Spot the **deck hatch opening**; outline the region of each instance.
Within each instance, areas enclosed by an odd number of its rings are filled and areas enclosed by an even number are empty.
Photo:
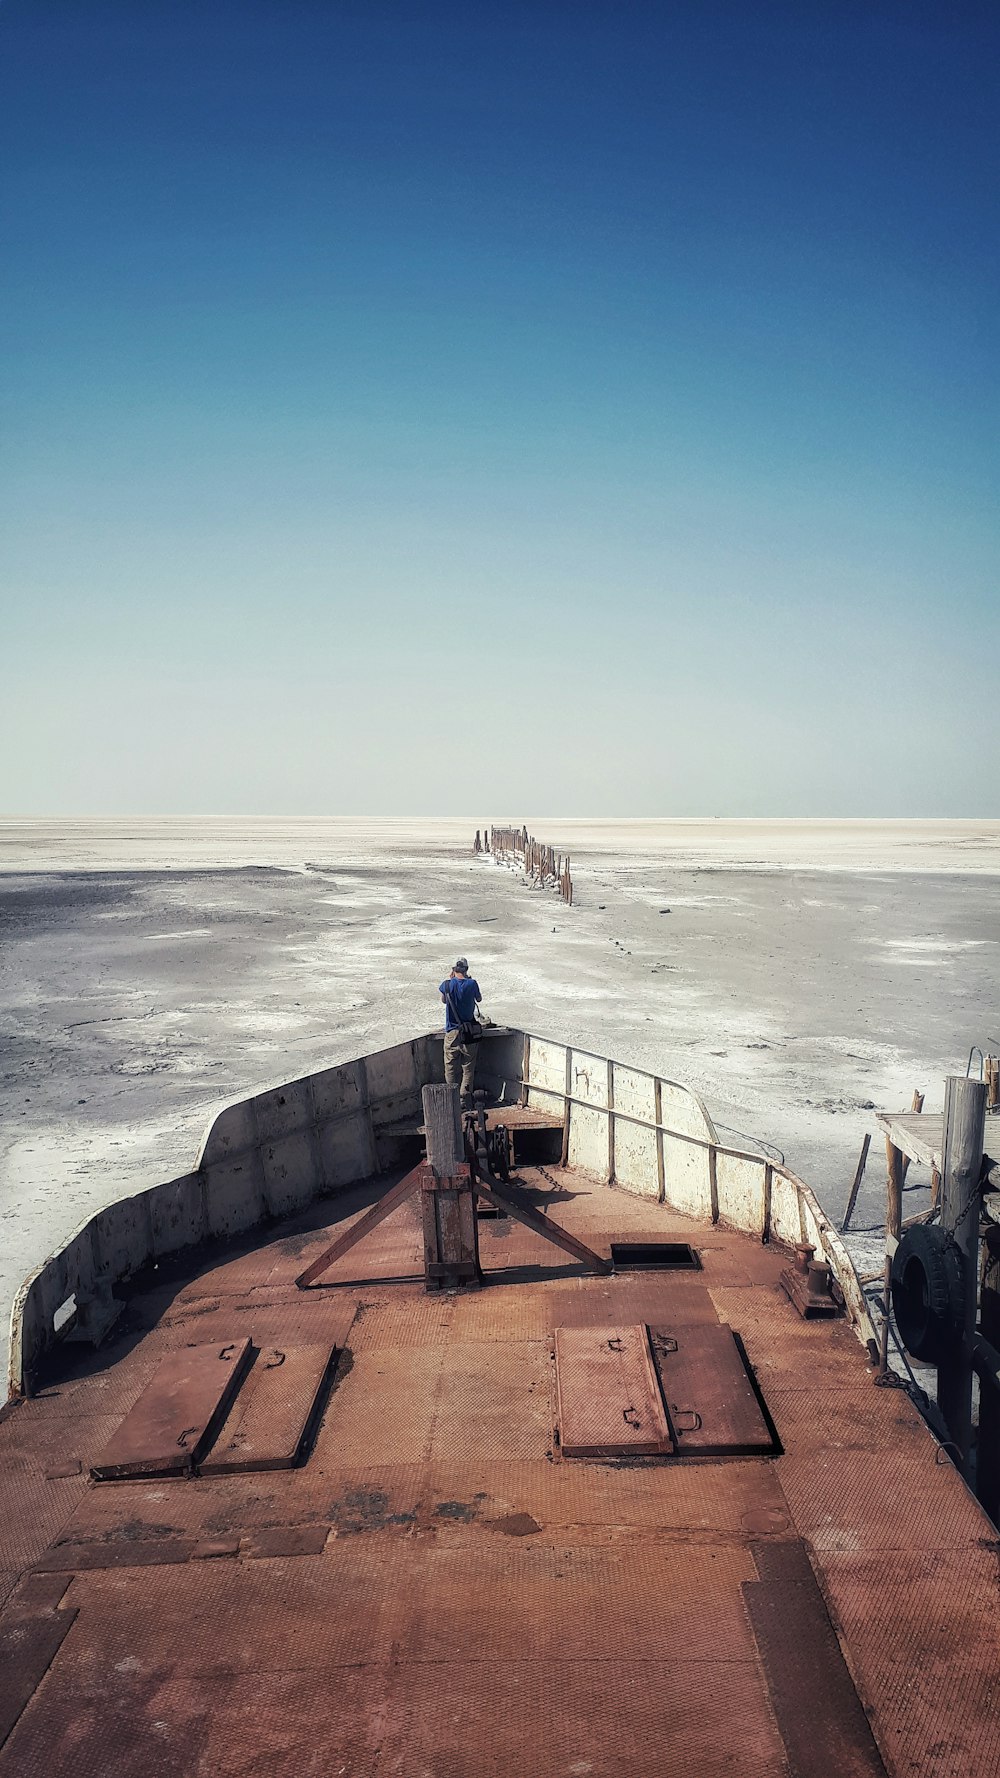
[[[611,1255],[616,1270],[701,1269],[701,1260],[697,1252],[690,1244],[681,1242],[612,1242]]]

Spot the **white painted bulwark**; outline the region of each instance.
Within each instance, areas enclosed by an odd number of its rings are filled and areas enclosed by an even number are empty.
[[[113,1204],[91,1218],[22,1285],[13,1307],[9,1387],[14,1394],[29,1389],[40,1358],[77,1319],[98,1337],[116,1310],[112,1291],[149,1263],[289,1217],[317,1197],[334,1193],[395,1164],[413,1143],[422,1115],[421,1088],[443,1078],[442,1036],[436,1032],[275,1087],[221,1109],[206,1134],[195,1170]],[[809,1189],[784,1166],[722,1145],[697,1093],[634,1068],[519,1031],[496,1028],[482,1045],[478,1076],[493,1094],[510,1104],[523,1095],[529,1107],[564,1125],[569,1165],[708,1223],[715,1218],[764,1240],[809,1241],[830,1261],[860,1338],[875,1338],[863,1293],[843,1245]]]
[[[265,1201],[268,1214],[274,1218],[291,1215],[304,1207],[316,1194],[322,1183],[322,1168],[319,1131],[311,1126],[292,1131],[274,1140],[261,1140],[261,1157]]]
[[[571,1081],[571,1097],[590,1106],[595,1106],[603,1110],[607,1108],[609,1101],[609,1075],[607,1059],[574,1050],[571,1053],[570,1077]],[[559,1065],[564,1059],[560,1056]],[[562,1091],[562,1080],[559,1084]]]
[[[331,1192],[374,1174],[379,1169],[374,1136],[367,1112],[360,1113],[326,1122],[319,1127],[319,1165],[323,1192]]]
[[[565,1088],[565,1047],[531,1036],[529,1048],[529,1074],[525,1084],[528,1090],[527,1101],[530,1108],[544,1112],[556,1112],[561,1109],[561,1103]]]
[[[204,1175],[196,1171],[151,1189],[140,1195],[147,1202],[151,1233],[150,1256],[166,1257],[199,1243],[207,1237],[206,1186]]]
[[[601,1178],[607,1178],[608,1142],[608,1123],[606,1114],[599,1109],[575,1105],[571,1109],[569,1130],[568,1165]]]
[[[664,1201],[675,1208],[702,1220],[711,1220],[712,1206],[709,1148],[672,1140],[669,1134],[663,1136],[664,1154]]]
[[[318,1123],[355,1113],[364,1105],[364,1073],[358,1061],[317,1072],[309,1077],[313,1103],[313,1114]]]
[[[766,1164],[762,1158],[741,1156],[719,1149],[716,1156],[717,1197],[719,1220],[731,1227],[762,1232],[761,1223]]]

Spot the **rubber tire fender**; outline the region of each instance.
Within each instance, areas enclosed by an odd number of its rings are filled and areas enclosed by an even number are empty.
[[[935,1364],[955,1348],[964,1327],[964,1256],[951,1234],[939,1226],[917,1225],[902,1234],[891,1264],[891,1297],[896,1326],[905,1349],[916,1359]]]

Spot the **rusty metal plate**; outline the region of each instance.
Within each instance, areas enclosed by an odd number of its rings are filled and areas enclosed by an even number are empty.
[[[338,1536],[431,1534],[473,1543],[494,1540],[500,1520],[521,1513],[531,1515],[549,1542],[636,1544],[735,1541],[789,1531],[789,1521],[774,1465],[736,1459],[724,1465],[642,1464],[626,1468],[545,1461],[470,1461],[459,1443],[453,1458],[429,1463],[325,1471],[321,1486],[318,1473],[313,1494]],[[248,1510],[273,1515],[282,1508],[276,1492]],[[192,1496],[194,1488],[172,1492],[169,1507]],[[294,1475],[306,1482],[313,1474],[313,1465]]]
[[[885,1770],[818,1587],[803,1551],[799,1560],[788,1565],[794,1579],[767,1579],[743,1584],[743,1593],[792,1778],[830,1778],[831,1773],[850,1774],[850,1778],[885,1778]]]
[[[847,1642],[859,1690],[874,1712],[874,1727],[895,1771],[921,1774],[919,1778],[994,1777],[1000,1770],[1000,1627],[996,1605],[996,1545],[971,1551],[901,1550],[890,1558],[865,1551],[821,1558],[825,1587]]]
[[[451,1661],[479,1663],[520,1659],[559,1664],[573,1660],[666,1661],[683,1652],[687,1660],[754,1663],[754,1648],[739,1588],[757,1573],[748,1546],[714,1540],[703,1546],[677,1544],[600,1547],[512,1538],[495,1529],[488,1537],[460,1546],[411,1542],[395,1545],[392,1568],[397,1586],[409,1603],[398,1657],[436,1665]]]
[[[639,1326],[561,1327],[556,1330],[555,1344],[561,1450],[565,1457],[663,1455],[674,1449],[650,1352],[646,1327]]]
[[[285,1286],[279,1291],[266,1290],[230,1297],[204,1307],[192,1308],[164,1317],[153,1336],[147,1336],[146,1347],[154,1338],[158,1349],[172,1349],[188,1341],[206,1344],[217,1339],[220,1345],[237,1336],[249,1335],[257,1347],[295,1345],[344,1345],[356,1311],[356,1297],[346,1292],[299,1292],[292,1286]]]
[[[496,1220],[488,1220],[479,1226],[479,1253],[483,1270],[490,1273],[534,1269],[547,1271],[562,1266],[568,1271],[578,1269],[576,1260],[548,1242],[538,1233],[517,1222],[513,1217],[505,1218],[497,1216]]]
[[[0,1671],[4,1679],[0,1689],[0,1745],[6,1739],[52,1662],[77,1615],[75,1610],[58,1609],[58,1601],[66,1587],[63,1582],[59,1592],[52,1603],[44,1599],[37,1604],[31,1602],[30,1595],[12,1601],[0,1617]]]
[[[894,1456],[916,1456],[927,1462],[929,1449],[928,1428],[903,1390],[876,1388],[869,1377],[863,1375],[857,1379],[846,1379],[842,1388],[839,1379],[823,1377],[816,1393],[812,1394],[802,1389],[768,1385],[767,1406],[780,1430],[784,1450],[792,1454],[817,1449],[817,1420],[821,1423],[823,1444],[842,1450],[879,1450]],[[817,1409],[817,1395],[821,1397],[822,1407]]]
[[[246,1338],[221,1345],[216,1344],[182,1347],[162,1360],[147,1387],[91,1469],[91,1475],[99,1481],[142,1476],[188,1475],[228,1409],[244,1375],[251,1356],[251,1341]]]
[[[313,1266],[331,1247],[335,1248],[376,1210],[383,1209],[384,1220],[368,1223],[354,1244],[338,1255],[315,1276],[322,1285],[341,1284],[349,1280],[373,1280],[423,1274],[423,1236],[419,1188],[410,1184],[408,1175],[397,1185],[404,1186],[414,1195],[396,1197],[390,1208],[384,1210],[384,1200],[397,1191],[395,1186],[362,1214],[336,1223],[310,1240],[302,1256],[306,1262],[297,1275],[308,1276]],[[285,1278],[284,1269],[275,1267],[268,1275],[272,1279]]]
[[[671,1322],[687,1325],[702,1321],[718,1326],[719,1318],[709,1290],[696,1273],[665,1272],[657,1274],[625,1274],[603,1279],[579,1280],[580,1290],[554,1318],[558,1326],[595,1325],[603,1321],[618,1325],[644,1322],[651,1325],[666,1325]]]
[[[491,1343],[551,1341],[552,1327],[565,1322],[567,1306],[577,1301],[582,1286],[590,1282],[575,1275],[513,1285],[491,1285],[480,1292],[453,1298],[452,1337],[463,1341]],[[592,1306],[588,1319],[591,1323],[605,1318]]]
[[[202,1476],[291,1468],[296,1463],[316,1408],[336,1357],[336,1348],[313,1346],[268,1347],[260,1351],[212,1448],[198,1466]]]
[[[701,1324],[694,1327],[650,1328],[650,1342],[679,1456],[689,1452],[704,1456],[747,1455],[771,1452],[777,1447],[731,1328]]]
[[[822,1557],[861,1551],[967,1549],[982,1551],[997,1531],[928,1430],[923,1444],[893,1451],[824,1448],[822,1424],[818,1422],[812,1449],[802,1441],[794,1454],[780,1459],[780,1480],[798,1528]],[[822,1395],[817,1397],[817,1410],[821,1412]]]
[[[386,1680],[384,1674],[342,1669],[335,1677],[306,1670],[232,1673],[204,1676],[174,1669],[167,1651],[159,1650],[154,1660],[125,1657],[111,1675],[97,1666],[65,1672],[63,1660],[25,1712],[0,1755],[1,1778],[32,1778],[43,1773],[55,1778],[255,1778],[328,1778],[340,1772],[354,1778],[375,1778]]]
[[[342,1466],[354,1463],[365,1466],[416,1462],[428,1458],[436,1417],[436,1402],[445,1349],[440,1347],[416,1347],[400,1351],[391,1348],[354,1352],[351,1369],[337,1387],[325,1416],[316,1456]]]
[[[454,1341],[443,1350],[429,1458],[443,1459],[460,1450],[466,1461],[509,1462],[534,1458],[545,1461],[553,1455],[554,1419],[550,1388],[552,1365],[548,1344],[499,1342],[489,1346]]]
[[[50,1480],[45,1479],[48,1469],[62,1466],[58,1460],[69,1452],[90,1464],[119,1425],[122,1415],[70,1415],[64,1411],[48,1416],[47,1408],[64,1409],[65,1404],[55,1397],[43,1397],[24,1402],[16,1414],[0,1425],[0,1569],[18,1572],[32,1564],[57,1534],[78,1505],[91,1493],[89,1474],[83,1471]]]
[[[36,1565],[35,1573],[39,1575],[68,1575],[95,1570],[160,1566],[188,1562],[194,1551],[197,1540],[162,1536],[150,1538],[132,1538],[99,1542],[83,1542],[67,1541],[56,1545],[42,1556]]]
[[[88,1572],[76,1577],[70,1596],[88,1625],[88,1635],[73,1638],[63,1655],[67,1667],[102,1670],[104,1677],[121,1670],[117,1664],[137,1656],[151,1667],[164,1663],[191,1674],[223,1676],[242,1670],[260,1675],[307,1668],[328,1673],[358,1663],[393,1659],[413,1617],[422,1550],[406,1560],[404,1542],[376,1544],[374,1540],[354,1538],[333,1541],[326,1553],[265,1560],[194,1561],[145,1569],[141,1574],[125,1569]],[[264,1686],[260,1707],[271,1708]]]
[[[774,1778],[785,1773],[781,1746],[755,1662],[726,1661],[722,1680],[718,1665],[689,1660],[675,1651],[668,1660],[628,1661],[611,1648],[598,1660],[576,1660],[562,1656],[546,1664],[518,1658],[434,1666],[405,1662],[392,1671],[389,1695],[380,1715],[379,1773],[441,1778],[508,1778],[512,1775],[584,1775],[589,1778],[735,1778]],[[350,1765],[351,1778],[361,1769]]]
[[[322,1551],[328,1538],[330,1526],[324,1524],[316,1525],[262,1527],[243,1538],[240,1550],[241,1556],[257,1559],[270,1559],[293,1556],[316,1555]]]
[[[350,1338],[351,1350],[402,1349],[418,1346],[439,1346],[447,1341],[456,1309],[479,1300],[478,1293],[453,1297],[424,1293],[422,1281],[419,1287],[396,1286],[389,1290],[366,1290]]]
[[[740,1289],[726,1285],[717,1287],[710,1283],[711,1294],[720,1319],[738,1328],[751,1360],[761,1375],[765,1369],[789,1387],[815,1388],[820,1369],[865,1375],[868,1354],[844,1320],[803,1320],[778,1287]]]

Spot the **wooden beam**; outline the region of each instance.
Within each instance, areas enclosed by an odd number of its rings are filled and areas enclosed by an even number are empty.
[[[887,1135],[886,1140],[887,1170],[885,1229],[887,1241],[898,1241],[901,1229],[902,1215],[902,1152]]]
[[[425,1171],[423,1162],[393,1187],[355,1223],[317,1257],[295,1281],[299,1289],[309,1288],[334,1262],[348,1252],[388,1215],[420,1188]]]
[[[610,1273],[614,1270],[612,1260],[603,1258],[576,1237],[535,1210],[492,1179],[488,1186],[480,1179],[476,1184],[476,1194],[499,1209],[503,1210],[541,1237],[566,1251],[598,1273]]]

